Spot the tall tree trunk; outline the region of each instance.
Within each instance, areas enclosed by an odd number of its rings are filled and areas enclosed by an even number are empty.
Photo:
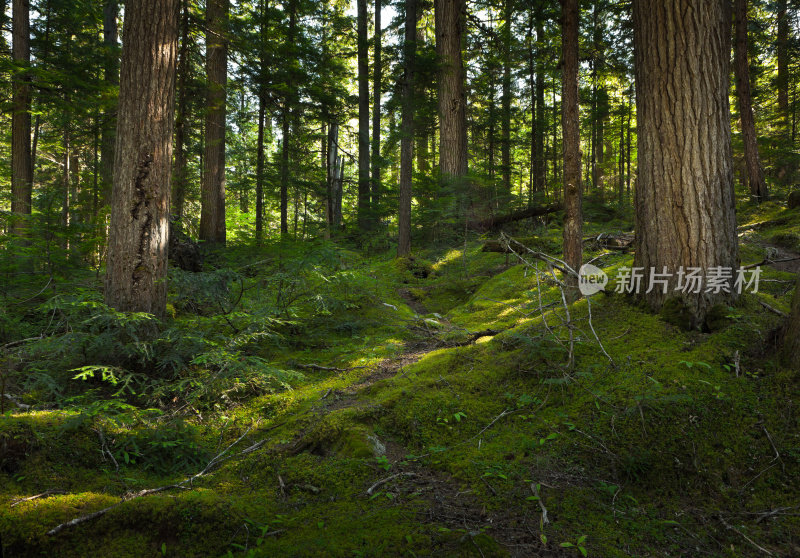
[[[440,122],[439,139],[439,166],[443,180],[450,181],[464,176],[467,170],[466,115],[465,73],[462,54],[463,36],[466,14],[466,0],[436,0],[434,4],[436,47],[440,65],[439,76],[438,109]]]
[[[150,0],[146,2],[127,2],[125,13],[114,171],[114,180],[105,295],[106,303],[118,310],[148,312],[161,317],[165,311],[167,284],[168,219],[170,191],[174,102],[178,33],[178,0]]]
[[[563,234],[563,245],[564,261],[577,273],[582,265],[582,195],[580,157],[579,100],[578,82],[579,62],[578,52],[579,46],[579,0],[562,0],[562,57],[563,61],[562,88],[562,109],[564,153],[564,204],[565,212]],[[580,295],[577,286],[577,277],[570,275],[565,278],[568,288],[566,294],[569,300],[576,300]]]
[[[189,0],[180,0],[181,5],[180,36],[180,47],[177,74],[177,110],[175,126],[175,157],[173,177],[173,192],[172,215],[179,219],[183,218],[186,190],[186,183],[188,179],[188,164],[186,154],[186,121],[188,106],[188,99],[187,82],[192,65],[189,56]]]
[[[504,0],[503,9],[502,45],[503,67],[501,108],[501,168],[503,189],[502,193],[503,203],[508,203],[511,193],[511,133],[510,129],[511,121],[511,51],[513,16],[513,0]]]
[[[262,90],[259,95],[257,146],[256,169],[256,211],[255,228],[256,242],[260,245],[263,239],[264,211],[264,192],[263,188],[264,178],[265,146],[264,147],[265,135],[265,115],[266,95]]]
[[[288,194],[289,172],[290,146],[289,145],[290,124],[289,115],[290,110],[288,98],[284,103],[281,132],[282,136],[281,143],[281,168],[280,191],[280,203],[281,235],[288,235]]]
[[[768,199],[768,191],[758,151],[757,138],[751,96],[748,55],[748,0],[735,0],[735,66],[736,86],[744,147],[745,158],[751,195],[754,200],[760,201]]]
[[[294,76],[290,72],[288,86],[283,101],[282,122],[280,191],[280,205],[281,235],[284,236],[288,234],[288,197],[289,175],[290,145],[290,118],[294,110],[294,94],[292,90],[295,85]],[[297,11],[297,0],[288,0],[289,22],[286,39],[286,48],[290,51],[290,56],[294,57]],[[291,60],[290,65],[295,64]]]
[[[70,165],[72,161],[70,155],[72,147],[71,142],[70,124],[69,119],[66,120],[62,134],[62,147],[63,151],[62,166],[62,177],[61,194],[62,198],[61,217],[61,225],[63,233],[67,235],[70,222],[70,200],[71,170]],[[66,236],[62,240],[62,245],[66,250],[70,245]],[[65,105],[69,104],[70,100],[68,95],[65,95]]]
[[[199,235],[200,239],[212,244],[224,244],[226,240],[225,201],[225,132],[227,69],[227,42],[226,38],[229,0],[208,0],[206,11],[206,60],[207,86],[206,97],[207,109],[206,116],[204,169],[201,199],[201,217]]]
[[[787,0],[778,0],[777,21],[777,68],[778,72],[777,77],[778,99],[779,112],[784,120],[784,125],[788,127],[789,113],[789,97],[788,93],[789,83],[789,44],[790,22],[787,7]]]
[[[104,5],[103,16],[104,77],[104,81],[107,88],[112,89],[119,85],[118,19],[119,0],[106,0]],[[110,106],[106,108],[101,136],[101,164],[100,175],[102,187],[101,203],[105,204],[109,202],[112,188],[113,180],[114,154],[117,106]]]
[[[633,99],[630,99],[628,105],[628,121],[626,133],[626,161],[627,165],[626,174],[626,196],[630,202],[631,195],[632,167],[632,138],[631,140],[632,131]]]
[[[618,168],[618,183],[617,187],[618,191],[618,204],[622,207],[624,195],[625,173],[625,132],[627,111],[623,101],[623,104],[620,110],[620,130],[619,145]]]
[[[381,86],[382,76],[382,41],[381,14],[382,4],[381,0],[375,0],[374,60],[373,75],[373,99],[371,165],[371,202],[372,218],[376,223],[380,217],[381,177],[381,171],[382,163],[380,147],[381,133],[381,98],[382,90]]]
[[[402,97],[401,148],[401,166],[399,190],[398,229],[398,257],[411,255],[411,211],[413,168],[414,118],[414,95],[416,35],[417,19],[417,0],[405,0],[405,31],[403,47],[404,55],[404,77]]]
[[[30,43],[29,0],[13,0],[12,11],[12,57],[15,63],[24,67],[15,77],[12,83],[12,191],[11,210],[16,218],[12,222],[12,234],[25,235],[26,224],[23,219],[31,214],[32,196],[33,166],[31,152],[31,102],[29,76],[27,67],[30,63]]]
[[[535,119],[536,123],[535,129],[536,139],[535,168],[534,178],[536,191],[543,191],[545,187],[547,170],[544,150],[545,134],[547,123],[545,113],[545,93],[544,82],[545,78],[544,65],[544,32],[541,17],[538,17],[536,23],[536,111]]]
[[[327,221],[328,229],[333,229],[335,224],[335,188],[338,177],[338,125],[332,122],[329,127],[327,139],[328,143],[327,154],[327,176],[326,187],[327,209]]]
[[[699,268],[703,275],[712,274],[721,267],[736,270],[738,258],[735,221],[729,101],[730,12],[726,0],[665,0],[655,3],[644,0],[633,0],[638,138],[639,142],[637,187],[635,192],[636,222],[635,266],[644,269],[643,285],[649,285],[652,270],[674,274],[668,281],[666,289],[657,284],[651,291],[640,295],[654,311],[661,309],[667,301],[685,326],[700,327],[711,307],[719,303],[727,304],[735,298],[731,281],[726,286],[730,292],[708,290],[705,283],[698,293],[677,290],[680,269]]]
[[[357,51],[359,106],[358,147],[358,193],[357,218],[359,231],[363,232],[369,229],[371,217],[370,212],[370,153],[369,130],[370,123],[369,104],[368,44],[367,29],[367,5],[366,0],[357,0]]]
[[[531,206],[533,202],[533,195],[537,188],[536,180],[535,176],[537,171],[537,113],[536,81],[535,66],[535,54],[533,34],[534,20],[532,9],[529,13],[528,27],[526,39],[528,47],[528,80],[531,96],[531,120],[529,166],[529,186],[528,205]]]

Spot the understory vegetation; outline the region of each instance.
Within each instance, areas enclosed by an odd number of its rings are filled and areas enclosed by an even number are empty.
[[[364,254],[332,242],[272,242],[258,248],[244,245],[209,254],[200,273],[170,269],[167,317],[116,311],[103,304],[98,275],[56,264],[40,284],[3,281],[0,314],[0,534],[4,556],[400,556],[788,556],[800,554],[800,441],[797,375],[778,364],[775,347],[792,296],[798,262],[762,263],[786,259],[800,248],[800,212],[773,202],[739,207],[741,265],[764,263],[760,291],[715,312],[705,331],[686,331],[612,289],[565,308],[554,275],[544,264],[482,249],[491,235],[416,253],[413,259]],[[516,234],[529,248],[558,257],[562,226],[557,219],[532,223]],[[588,236],[631,230],[631,215],[590,205]],[[634,258],[625,250],[606,250],[587,240],[587,257],[611,275]],[[15,276],[24,257],[39,257],[23,246],[21,256],[3,261],[5,278]]]

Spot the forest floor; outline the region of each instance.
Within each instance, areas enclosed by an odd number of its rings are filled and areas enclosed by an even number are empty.
[[[211,316],[208,301],[189,300],[185,292],[170,294],[177,346],[193,331],[246,340],[224,346],[224,365],[205,353],[160,387],[118,394],[124,381],[74,380],[76,364],[54,379],[61,398],[10,373],[5,392],[32,409],[13,408],[0,417],[0,544],[5,556],[597,556],[800,556],[800,428],[798,424],[799,378],[776,363],[775,338],[791,300],[800,251],[800,211],[766,204],[739,208],[742,265],[765,262],[760,291],[718,311],[707,332],[682,330],[611,291],[574,304],[567,322],[559,288],[545,272],[522,264],[515,256],[482,251],[477,238],[458,248],[420,252],[413,260],[361,255],[329,245],[331,274],[306,256],[278,257],[267,248],[228,266],[238,274],[226,276],[229,306]],[[526,232],[526,245],[557,256],[561,228],[554,222]],[[587,241],[588,255],[610,275],[633,260],[627,251],[607,252]],[[628,221],[610,218],[590,226],[586,235],[630,230]],[[269,334],[249,334],[247,320],[270,307]],[[262,367],[269,383],[248,375],[250,365]],[[20,359],[43,358],[32,348],[18,354]],[[48,532],[79,517],[81,522]]]

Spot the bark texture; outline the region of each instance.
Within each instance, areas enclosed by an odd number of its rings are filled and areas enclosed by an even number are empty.
[[[358,153],[358,225],[359,231],[363,232],[369,229],[370,221],[370,153],[369,130],[370,125],[369,96],[368,51],[367,24],[367,5],[366,0],[357,0],[357,51],[358,73],[359,109]]]
[[[373,75],[373,93],[371,167],[371,203],[372,217],[376,222],[380,217],[379,207],[381,191],[381,170],[382,162],[380,149],[381,131],[381,108],[382,54],[382,43],[381,14],[382,4],[381,0],[375,0],[374,60]]]
[[[201,217],[199,233],[200,239],[209,243],[224,244],[226,239],[225,204],[225,133],[227,62],[227,41],[225,36],[229,5],[227,0],[208,0],[207,5],[206,59],[207,87],[205,130],[204,166],[201,200]]]
[[[726,0],[666,0],[657,3],[635,0],[633,4],[636,75],[637,130],[639,146],[637,187],[635,191],[636,219],[636,265],[645,269],[644,285],[648,283],[651,266],[660,274],[665,266],[669,273],[677,274],[681,268],[699,267],[704,275],[717,266],[736,269],[737,265],[737,241],[735,224],[728,79],[730,14]],[[692,328],[701,326],[709,309],[717,303],[729,303],[734,297],[733,293],[707,292],[705,283],[699,294],[676,291],[678,276],[672,276],[665,294],[661,287],[641,295],[653,310],[660,310],[668,299],[673,299]]]
[[[177,37],[178,0],[151,0],[147,2],[129,2],[125,11],[119,106],[115,153],[114,180],[105,295],[106,303],[119,310],[149,312],[161,317],[165,311],[172,143]]]
[[[562,123],[564,150],[564,206],[565,212],[563,234],[563,250],[565,262],[577,272],[582,265],[582,196],[581,173],[578,76],[579,66],[578,52],[579,38],[579,0],[562,0],[562,57],[563,61],[562,80]],[[579,296],[576,277],[570,276],[566,278],[568,287],[567,297],[575,301]]]
[[[31,153],[31,101],[29,77],[27,67],[30,63],[30,43],[29,0],[13,0],[12,9],[12,56],[14,63],[25,69],[16,74],[12,84],[12,190],[11,211],[16,216],[27,216],[31,214],[33,167]],[[20,219],[13,219],[12,224],[12,234],[24,234],[25,222]]]
[[[751,196],[754,200],[762,201],[768,199],[768,191],[759,155],[752,103],[748,56],[748,0],[735,0],[735,66],[736,86],[744,148],[744,153]]]
[[[787,8],[787,0],[778,0],[777,25],[777,59],[778,73],[777,77],[778,97],[778,102],[779,110],[785,121],[785,124],[788,128],[789,120],[789,76],[788,72],[789,60],[789,18]]]
[[[445,181],[466,175],[467,169],[466,102],[465,85],[465,72],[462,54],[463,36],[466,14],[466,0],[435,0],[435,19],[436,49],[440,66],[439,75],[438,108],[440,123],[440,140],[439,159],[441,175]]]
[[[188,170],[186,151],[186,119],[188,107],[188,98],[187,83],[191,69],[191,62],[189,58],[189,0],[181,0],[180,40],[180,44],[177,74],[176,94],[178,98],[177,103],[177,111],[175,125],[175,154],[173,178],[173,200],[172,205],[173,209],[172,216],[178,219],[183,218]]]
[[[398,256],[408,256],[411,252],[411,211],[413,168],[414,120],[414,82],[417,16],[417,0],[405,0],[405,30],[403,47],[404,51],[404,68],[405,72],[402,97],[401,148],[401,162],[399,192],[398,230]]]

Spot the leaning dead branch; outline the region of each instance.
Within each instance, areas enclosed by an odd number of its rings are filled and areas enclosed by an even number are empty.
[[[553,313],[561,318],[562,324],[569,334],[568,345],[568,370],[574,367],[575,325],[570,312],[570,306],[567,301],[565,290],[567,285],[556,276],[555,270],[559,270],[564,275],[571,275],[579,278],[579,273],[562,260],[541,252],[533,250],[502,232],[499,241],[528,268],[533,270],[537,275],[537,285],[540,313],[544,324],[549,333],[560,342],[559,338],[555,335],[547,322],[541,300],[541,284],[539,276],[540,271],[539,266],[531,263],[528,258],[544,262],[553,281],[559,288],[561,296],[561,301],[565,315],[563,319],[558,313]],[[590,297],[586,297],[588,309],[588,320],[590,329],[603,354],[613,367],[615,363],[608,353],[594,327],[592,319],[591,302]]]

